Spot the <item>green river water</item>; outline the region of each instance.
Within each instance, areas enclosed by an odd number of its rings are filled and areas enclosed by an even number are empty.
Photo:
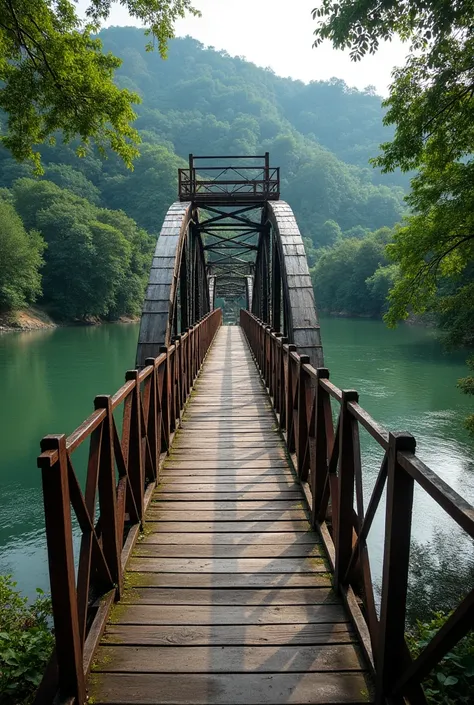
[[[48,433],[69,433],[90,413],[94,395],[112,393],[123,383],[125,370],[133,366],[138,328],[136,324],[75,327],[25,333],[0,334],[0,397],[1,401],[0,446],[0,573],[13,573],[21,589],[31,596],[36,586],[48,589],[47,567],[43,528],[43,512],[39,471],[35,464],[41,437]],[[388,331],[381,322],[355,319],[323,319],[321,323],[326,362],[331,371],[331,379],[340,387],[358,389],[361,403],[380,423],[393,430],[409,430],[417,439],[418,455],[469,501],[474,502],[474,444],[463,428],[463,418],[470,412],[472,402],[456,390],[456,380],[466,373],[463,355],[445,355],[431,330],[403,325],[397,331]],[[421,491],[415,494],[414,535],[421,542],[429,540],[438,527],[452,534],[453,527],[442,512]],[[364,490],[369,493],[380,464],[381,454],[363,438]],[[383,540],[383,517],[381,513],[375,522],[369,544],[376,580],[380,570],[380,559]]]

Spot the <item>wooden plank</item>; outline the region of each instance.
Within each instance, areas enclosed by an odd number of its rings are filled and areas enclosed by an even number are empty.
[[[247,625],[244,630],[239,626],[220,625],[198,626],[123,625],[108,624],[102,643],[126,645],[170,646],[174,645],[191,646],[257,645],[318,644],[351,643],[356,641],[355,634],[349,623],[322,624],[307,623],[297,624]]]
[[[281,476],[284,479],[291,479],[295,481],[295,476],[289,468],[228,468],[203,468],[200,464],[193,469],[168,466],[160,473],[163,479],[172,479],[176,477],[231,477],[235,478],[244,477],[261,477],[274,478],[278,482]]]
[[[309,605],[265,606],[256,610],[254,606],[202,605],[193,606],[181,605],[166,605],[129,604],[121,605],[111,614],[110,623],[120,624],[149,625],[235,625],[242,626],[246,625],[283,623],[287,624],[328,623],[341,623],[348,622],[348,617],[343,607],[337,604]]]
[[[287,545],[255,545],[251,546],[241,545],[229,545],[169,544],[156,543],[156,541],[149,541],[145,538],[135,549],[134,555],[138,557],[171,558],[233,558],[274,558],[278,557],[285,558],[324,557],[324,548],[320,545],[305,544]],[[161,536],[160,534],[153,534],[154,538]]]
[[[156,705],[158,696],[162,705],[254,705],[277,705],[284,704],[319,703],[323,705],[333,703],[341,704],[348,703],[352,705],[369,702],[368,685],[363,673],[315,673],[255,674],[191,674],[184,678],[179,674],[109,674],[95,675],[91,682],[90,698],[97,705],[112,703],[116,705]]]
[[[248,522],[244,521],[234,522],[229,521],[227,522],[155,522],[151,521],[146,524],[148,530],[152,532],[164,532],[168,533],[183,532],[187,533],[200,532],[231,532],[253,532],[257,531],[262,532],[288,531],[297,532],[306,532],[308,529],[308,521],[303,521],[295,520],[293,521],[284,521],[278,522],[278,527],[275,526],[276,522]]]
[[[246,474],[240,476],[228,475],[220,476],[203,474],[199,476],[189,476],[185,475],[171,476],[165,476],[160,479],[160,487],[167,491],[180,490],[176,489],[181,485],[186,485],[190,487],[194,490],[196,486],[203,486],[213,484],[218,485],[223,491],[231,487],[235,487],[239,489],[241,485],[249,489],[252,485],[257,486],[262,485],[262,490],[271,491],[285,489],[295,489],[299,487],[293,474],[289,475],[280,475],[271,477]]]
[[[235,491],[250,491],[253,487],[254,491],[272,493],[287,490],[298,490],[299,485],[295,482],[281,480],[272,482],[264,479],[253,478],[246,481],[231,481],[226,483],[220,480],[217,482],[202,482],[191,483],[185,477],[181,483],[177,481],[178,477],[171,480],[160,480],[158,487],[169,493],[176,492],[190,491],[188,487],[192,487],[192,492],[215,492],[226,491],[231,489]]]
[[[156,588],[132,586],[125,591],[123,597],[123,603],[173,605],[253,605],[257,606],[270,605],[303,605],[329,603],[340,604],[340,598],[331,587],[330,578],[326,575],[318,577],[318,586],[310,588],[286,588],[269,590],[261,589],[189,589],[185,588],[177,589]]]
[[[219,492],[213,492],[201,491],[197,494],[194,490],[192,493],[189,487],[183,486],[183,490],[179,492],[160,491],[154,495],[165,501],[185,502],[197,499],[205,501],[219,501],[217,500],[236,502],[242,499],[249,501],[270,501],[274,502],[278,501],[297,500],[301,499],[301,492],[297,490],[282,491],[269,494],[268,492],[256,491],[234,491],[230,485],[226,490]]]
[[[305,510],[266,510],[262,509],[252,510],[242,510],[237,509],[225,510],[205,510],[195,511],[189,508],[189,503],[187,511],[178,511],[166,509],[159,507],[151,507],[147,514],[148,521],[157,521],[165,522],[167,521],[200,522],[209,521],[218,522],[232,521],[230,522],[245,521],[253,521],[257,522],[264,521],[280,522],[284,521],[303,520],[307,519]]]
[[[200,471],[206,469],[229,470],[238,469],[242,470],[246,469],[250,469],[252,474],[258,470],[280,470],[289,471],[288,463],[285,459],[253,460],[221,460],[217,459],[213,460],[200,460],[198,465],[195,460],[185,459],[180,460],[174,458],[166,461],[161,470],[161,474],[166,474],[171,470],[182,470],[191,469]]]
[[[269,647],[239,647],[235,646],[215,647],[162,647],[100,646],[93,670],[97,672],[150,673],[236,673],[255,672],[264,673],[346,671],[362,671],[361,659],[354,645],[333,645]]]
[[[205,559],[195,558],[159,558],[139,557],[134,554],[130,561],[130,568],[141,572],[170,572],[193,573],[197,572],[204,573],[252,573],[256,572],[267,573],[291,574],[302,573],[327,572],[327,566],[324,560],[317,557],[285,558],[220,558]]]
[[[147,585],[151,587],[182,588],[210,588],[214,589],[225,588],[252,588],[263,589],[288,587],[295,588],[318,587],[320,576],[327,576],[327,573],[306,573],[286,574],[282,575],[275,573],[248,574],[244,573],[205,573],[201,574],[181,573],[160,573],[146,572],[142,573],[134,570],[135,564],[132,559],[129,569],[133,584]],[[138,561],[144,559],[134,559]]]
[[[198,493],[195,500],[191,501],[178,503],[162,500],[160,494],[156,494],[150,507],[154,509],[171,509],[175,511],[183,511],[187,512],[191,510],[199,511],[204,510],[227,510],[229,509],[242,511],[246,510],[281,511],[303,509],[303,504],[300,498],[292,500],[286,500],[274,501],[269,499],[268,501],[248,501],[244,500],[230,501],[223,500],[207,501],[201,501]]]
[[[222,545],[226,546],[265,545],[289,546],[306,545],[313,546],[320,543],[319,535],[309,530],[305,532],[269,532],[261,533],[257,531],[252,532],[210,533],[201,533],[197,532],[189,533],[184,532],[176,533],[163,531],[158,533],[145,533],[143,543],[154,543],[163,545],[192,544],[196,545],[217,546]]]

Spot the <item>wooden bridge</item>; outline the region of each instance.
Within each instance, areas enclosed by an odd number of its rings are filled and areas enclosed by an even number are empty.
[[[96,396],[94,413],[72,434],[43,438],[39,460],[42,475],[56,646],[35,703],[150,705],[161,704],[230,705],[326,703],[426,704],[422,680],[473,625],[474,591],[467,596],[414,661],[405,642],[405,619],[414,486],[419,485],[474,539],[474,510],[415,455],[415,439],[408,433],[388,433],[360,406],[357,392],[335,388],[323,363],[320,333],[301,235],[288,205],[280,201],[278,175],[265,158],[251,158],[250,166],[211,167],[212,179],[197,170],[195,158],[180,176],[180,200],[170,208],[157,244],[141,323],[136,369],[127,372],[125,384],[112,396]],[[375,597],[366,542],[378,506],[385,503],[383,577],[379,602]],[[371,496],[364,499],[360,436],[367,432],[383,450],[383,460]],[[222,310],[214,307],[214,299],[243,303],[239,326],[222,326]]]

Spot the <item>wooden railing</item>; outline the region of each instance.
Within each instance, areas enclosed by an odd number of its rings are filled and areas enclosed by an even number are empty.
[[[241,323],[272,400],[280,426],[309,502],[313,525],[320,531],[334,569],[334,580],[347,605],[375,678],[377,703],[426,703],[422,682],[435,666],[472,628],[474,621],[474,589],[459,605],[414,661],[404,640],[414,486],[416,482],[470,537],[474,539],[474,509],[415,455],[415,439],[409,433],[388,433],[359,405],[357,391],[341,390],[331,383],[327,369],[313,369],[307,356],[298,354],[295,346],[247,311],[241,311]],[[379,615],[377,611],[367,547],[367,538],[386,485],[386,495],[383,569]],[[362,487],[363,477],[359,435],[361,429],[367,431],[383,450],[383,460],[369,501],[364,508]],[[339,406],[337,423],[333,419],[331,399]]]
[[[95,411],[70,435],[50,435],[43,438],[38,464],[42,472],[46,532],[56,648],[36,698],[36,704],[50,704],[56,695],[58,702],[75,702],[81,705],[86,700],[85,682],[96,646],[101,636],[111,605],[120,599],[125,565],[141,528],[147,506],[158,478],[160,465],[168,450],[181,413],[204,358],[222,320],[222,311],[218,308],[177,339],[156,358],[147,359],[144,369],[127,371],[125,384],[112,396],[98,395],[94,401]],[[87,442],[89,446],[85,472],[85,491],[81,489],[80,474],[73,462],[73,454]],[[80,539],[77,562],[74,556],[75,537]],[[79,530],[74,532],[71,506]]]

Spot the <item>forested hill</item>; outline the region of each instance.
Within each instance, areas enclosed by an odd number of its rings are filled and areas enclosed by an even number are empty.
[[[409,182],[401,175],[381,175],[368,164],[369,158],[378,154],[380,142],[390,138],[391,132],[382,125],[381,99],[369,90],[362,92],[348,88],[342,81],[304,83],[280,77],[241,58],[228,56],[225,52],[208,49],[192,38],[178,39],[171,43],[168,60],[162,62],[156,53],[146,52],[142,32],[136,29],[115,27],[100,33],[104,48],[123,58],[123,64],[117,75],[118,84],[137,92],[143,101],[138,110],[137,126],[146,142],[168,146],[173,153],[187,159],[188,153],[250,154],[270,151],[273,164],[281,166],[283,183],[282,195],[293,205],[306,237],[310,237],[315,246],[329,244],[335,235],[332,228],[323,226],[326,221],[335,220],[344,232],[358,226],[370,230],[395,223],[401,218],[402,186]]]
[[[347,237],[359,238],[384,226],[392,227],[403,214],[404,177],[398,174],[381,175],[368,164],[369,157],[377,155],[379,144],[392,136],[382,124],[381,100],[369,88],[364,92],[350,89],[341,81],[304,83],[280,77],[243,59],[204,47],[190,37],[171,41],[166,62],[155,52],[146,52],[144,32],[135,28],[112,27],[100,33],[104,49],[124,59],[116,75],[117,83],[141,95],[136,125],[143,139],[134,171],[128,171],[116,155],[110,153],[105,161],[92,149],[80,159],[75,153],[75,144],[44,145],[41,149],[46,184],[37,183],[28,165],[15,163],[6,150],[0,150],[0,195],[20,217],[27,232],[38,231],[48,247],[39,250],[46,263],[42,270],[43,302],[60,312],[68,301],[68,317],[92,315],[112,316],[139,311],[147,266],[145,259],[153,244],[145,239],[158,233],[165,211],[177,196],[177,167],[186,165],[188,152],[219,154],[254,154],[270,151],[272,164],[281,167],[283,196],[293,207],[306,243],[310,263],[316,262],[316,249],[339,243]],[[111,280],[106,294],[96,291],[94,280],[105,286],[104,278],[95,275],[84,282],[84,272],[110,271],[111,279],[118,265],[115,259],[104,265],[100,258],[118,251],[113,242],[119,242],[126,249],[129,263],[121,267],[119,280],[134,282],[133,290],[120,298],[117,283]],[[29,299],[27,284],[21,284],[20,296],[13,295],[9,277],[3,291],[0,271],[0,310]],[[111,211],[121,210],[143,230],[133,230],[136,225]],[[76,266],[80,257],[91,260],[82,270]],[[65,246],[74,232],[74,247]],[[99,300],[104,303],[98,311],[93,306]],[[71,294],[72,280],[77,288]]]

